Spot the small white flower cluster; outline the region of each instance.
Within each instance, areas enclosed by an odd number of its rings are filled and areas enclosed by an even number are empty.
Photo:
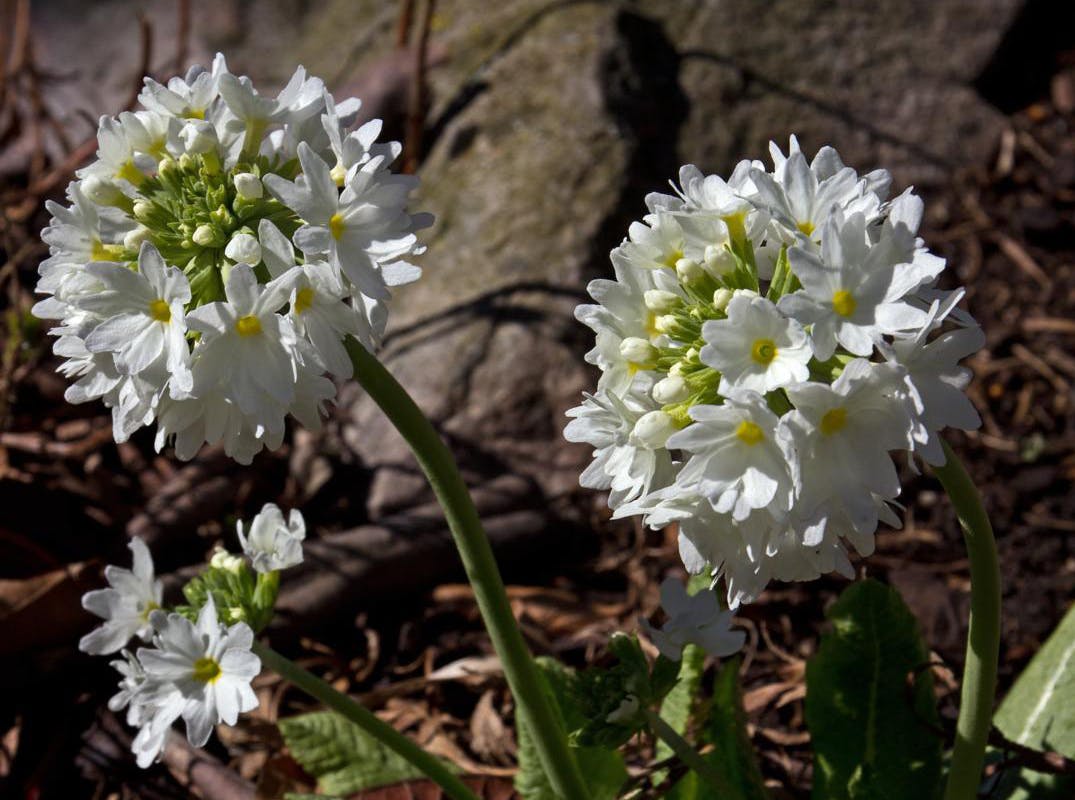
[[[155,576],[151,555],[143,540],[133,537],[129,545],[135,559],[132,570],[109,565],[104,572],[110,588],[88,592],[83,598],[83,606],[105,622],[81,639],[79,649],[98,656],[122,652],[123,658],[110,662],[121,675],[120,690],[108,703],[113,712],[127,708],[126,722],[140,730],[131,744],[139,765],[146,768],[159,756],[172,723],[182,718],[186,725],[188,739],[195,747],[204,745],[216,723],[235,724],[238,714],[255,708],[258,703],[250,683],[260,670],[260,660],[251,650],[255,632],[243,621],[227,626],[219,618],[213,594],[208,592],[195,620],[162,609],[162,584]],[[301,563],[305,524],[300,512],[293,509],[287,522],[278,507],[268,503],[250,524],[249,535],[244,536],[242,522],[237,523],[244,553],[257,573],[266,574]],[[240,562],[220,550],[213,558],[212,567],[235,571]],[[135,637],[149,644],[132,654],[126,648]]]
[[[596,345],[586,358],[603,371],[597,391],[569,413],[566,438],[594,446],[594,460],[580,478],[584,486],[607,490],[615,516],[641,515],[652,528],[678,522],[681,554],[688,571],[726,579],[730,606],[753,600],[770,580],[809,580],[834,570],[853,578],[845,542],[869,556],[879,521],[899,525],[891,506],[901,489],[890,451],[910,450],[931,464],[944,463],[938,433],[943,427],[976,428],[980,419],[963,392],[970,375],[958,362],[981,347],[985,338],[972,318],[955,307],[964,292],[935,288],[946,262],[930,253],[917,235],[924,205],[910,190],[889,199],[890,176],[883,169],[860,176],[826,146],[809,162],[793,137],[787,156],[772,144],[773,170],[758,161],[741,161],[728,180],[684,166],[675,195],[651,194],[645,199],[650,213],[629,227],[629,237],[611,253],[616,280],[593,280],[588,289],[596,304],[578,306],[576,317],[596,332]]]
[[[347,133],[361,103],[353,98],[336,104],[320,79],[308,77],[301,66],[276,98],[259,95],[248,78],[232,75],[219,54],[208,72],[197,67],[164,86],[147,77],[139,98],[144,109],[100,119],[98,156],[68,188],[69,207],[48,202],[53,219],[43,233],[51,255],[41,266],[37,292],[50,295],[33,308],[38,317],[56,320],[54,353],[66,359],[59,371],[74,381],[65,395],[71,403],[100,399],[112,410],[116,441],[157,420],[157,449],[173,439],[178,457],[189,460],[204,443],[222,443],[229,456],[248,464],[258,451],[280,445],[288,413],[310,428],[319,426],[324,404],[336,395],[327,374],[349,378],[353,368],[342,342],[349,335],[371,349],[384,331],[390,288],[417,280],[421,270],[403,259],[422,250],[414,232],[432,223],[429,214],[409,214],[406,203],[418,179],[388,169],[401,150],[398,143],[377,143],[382,123],[377,119]]]

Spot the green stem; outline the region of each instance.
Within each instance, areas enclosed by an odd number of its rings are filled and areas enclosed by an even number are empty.
[[[542,766],[558,796],[570,800],[587,800],[589,794],[568,743],[561,719],[516,624],[493,553],[472,500],[450,452],[432,425],[405,390],[375,357],[350,337],[345,343],[355,368],[355,378],[387,416],[410,446],[441,505],[493,645],[502,663],[506,678],[515,699],[521,724],[526,725],[536,744]]]
[[[351,698],[333,689],[322,680],[260,642],[254,641],[253,650],[263,664],[324,705],[343,716],[413,765],[443,789],[452,800],[478,800],[477,796],[442,762]]]
[[[971,580],[971,608],[959,716],[944,800],[974,800],[980,785],[988,734],[991,727],[996,684],[1000,636],[1000,579],[996,548],[992,528],[978,491],[958,458],[947,444],[942,442],[947,461],[944,466],[934,468],[934,472],[944,487],[956,511],[962,527],[969,557]]]
[[[719,772],[696,751],[691,745],[653,710],[646,708],[644,714],[649,725],[654,734],[665,743],[680,760],[694,771],[722,797],[731,797],[735,794]]]

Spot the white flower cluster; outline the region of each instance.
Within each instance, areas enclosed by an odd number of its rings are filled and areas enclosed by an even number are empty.
[[[882,170],[860,176],[826,146],[809,162],[793,137],[787,156],[772,144],[773,170],[758,161],[741,161],[728,180],[684,166],[675,195],[651,194],[645,199],[650,213],[629,227],[629,237],[611,253],[616,280],[593,280],[588,289],[596,304],[578,306],[576,317],[596,332],[596,345],[586,358],[603,371],[597,391],[569,413],[566,438],[594,446],[594,460],[580,478],[584,486],[607,490],[616,516],[641,515],[652,528],[678,522],[681,554],[688,571],[725,578],[731,607],[753,600],[770,580],[807,580],[834,570],[853,578],[845,543],[869,556],[879,521],[899,525],[891,506],[901,489],[890,451],[910,450],[931,464],[944,463],[938,433],[943,427],[975,428],[980,419],[963,392],[970,375],[958,362],[981,347],[985,339],[973,319],[955,307],[964,292],[935,288],[945,262],[928,251],[917,234],[924,205],[910,190],[889,199],[890,174]]]
[[[323,405],[336,395],[327,374],[349,378],[353,367],[341,341],[350,336],[372,349],[384,332],[390,288],[417,280],[421,270],[403,259],[422,250],[414,232],[432,223],[430,215],[409,213],[406,204],[417,179],[388,169],[400,151],[399,143],[376,143],[382,125],[377,119],[347,133],[361,103],[355,98],[336,104],[320,79],[308,77],[301,66],[276,98],[259,95],[248,78],[232,75],[219,54],[208,72],[197,67],[164,86],[147,77],[139,98],[144,109],[100,119],[98,156],[68,188],[69,207],[48,202],[53,219],[43,234],[51,255],[41,266],[37,292],[50,295],[33,308],[38,317],[56,320],[54,353],[66,359],[59,371],[74,380],[66,395],[71,403],[100,399],[112,409],[116,441],[157,420],[157,449],[173,439],[178,457],[189,460],[204,443],[222,443],[229,456],[248,464],[258,451],[280,445],[288,413],[310,428],[319,426]]]
[[[83,598],[83,606],[105,622],[80,640],[80,650],[101,656],[122,651],[123,658],[110,662],[121,675],[120,690],[108,703],[113,712],[127,708],[127,723],[140,730],[131,744],[139,765],[146,768],[159,756],[172,723],[182,718],[186,725],[188,740],[195,746],[203,746],[216,723],[235,724],[238,714],[255,708],[258,703],[250,684],[260,670],[260,660],[251,650],[255,631],[243,621],[228,626],[219,619],[213,592],[208,592],[195,620],[162,609],[162,584],[155,576],[151,555],[143,540],[134,537],[129,544],[135,559],[132,570],[109,565],[104,572],[110,588],[88,592]],[[244,536],[242,521],[237,524],[243,551],[256,573],[271,573],[301,563],[305,524],[301,513],[294,509],[286,522],[279,508],[270,503],[251,521],[249,533]],[[212,567],[237,573],[242,562],[220,550],[212,560]],[[152,646],[138,648],[134,655],[125,648],[136,637]]]

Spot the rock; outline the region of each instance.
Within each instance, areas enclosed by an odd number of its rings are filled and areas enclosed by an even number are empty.
[[[796,133],[808,153],[827,143],[837,147],[846,163],[864,171],[883,165],[893,171],[898,185],[934,186],[958,166],[984,163],[993,151],[1004,117],[971,88],[1023,3],[1019,0],[987,0],[983,2],[887,3],[831,2],[827,0],[777,0],[772,3],[699,1],[654,5],[683,59],[680,81],[691,101],[691,113],[679,139],[682,159],[725,174],[741,158],[766,158],[770,138],[786,147],[788,133]]]
[[[619,241],[630,217],[638,213],[644,193],[676,170],[675,133],[687,107],[674,81],[676,54],[655,23],[608,6],[562,6],[519,24],[523,32],[509,44],[499,44],[453,106],[423,168],[419,206],[435,213],[438,222],[428,235],[422,281],[399,292],[382,358],[449,440],[474,483],[508,472],[530,477],[547,498],[572,491],[589,453],[562,441],[564,413],[594,380],[582,358],[588,335],[572,317],[588,279],[606,268],[608,250]],[[425,486],[401,440],[357,387],[345,387],[339,405],[349,417],[343,437],[375,472],[369,504],[374,519],[414,502]]]

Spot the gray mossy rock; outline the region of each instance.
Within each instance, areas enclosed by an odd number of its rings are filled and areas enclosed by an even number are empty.
[[[892,170],[899,185],[935,186],[959,166],[982,163],[992,154],[1005,118],[977,94],[972,85],[996,48],[1023,1],[862,3],[855,0],[794,0],[710,2],[647,3],[664,22],[684,61],[680,80],[691,101],[691,114],[679,138],[682,159],[725,174],[740,158],[768,158],[766,144],[771,138],[786,148],[789,133],[797,133],[805,150],[812,152],[825,143],[835,146],[848,164],[864,171],[881,165]]]
[[[510,46],[497,39],[479,75],[460,90],[470,101],[445,124],[423,168],[419,206],[435,213],[438,222],[428,234],[422,281],[398,292],[383,360],[447,437],[473,480],[481,481],[509,471],[530,477],[546,498],[572,491],[589,452],[563,443],[564,413],[595,379],[581,357],[586,348],[586,333],[572,317],[588,279],[605,267],[609,247],[616,243],[626,223],[625,204],[636,214],[643,190],[636,185],[640,173],[658,181],[651,166],[674,171],[674,133],[687,108],[674,90],[659,92],[663,70],[647,74],[646,67],[673,54],[656,25],[607,5],[563,6],[525,21]],[[343,437],[375,472],[369,505],[373,518],[413,502],[424,488],[399,437],[382,424],[378,410],[355,387],[346,387],[338,405],[350,415]],[[663,157],[646,151],[647,165],[639,169],[640,155],[655,144],[624,123],[648,110],[669,115],[671,125],[662,136]]]

